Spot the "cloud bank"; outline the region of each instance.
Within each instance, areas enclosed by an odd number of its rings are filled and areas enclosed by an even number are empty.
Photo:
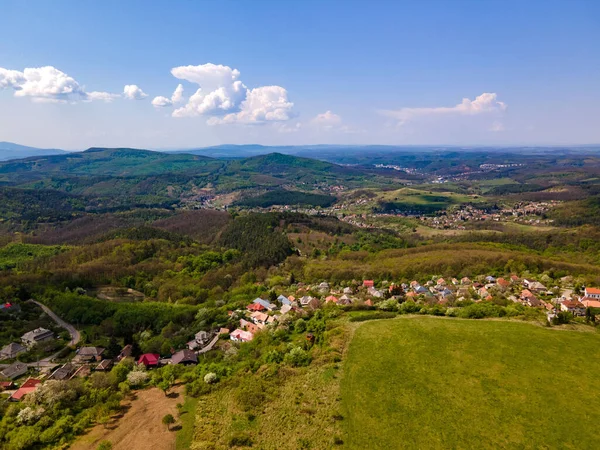
[[[0,67],[0,89],[14,89],[14,97],[27,97],[36,102],[56,102],[60,103],[82,101],[91,101],[98,100],[109,102],[119,95],[104,92],[94,91],[89,93],[84,90],[76,80],[65,73],[52,66],[45,66],[37,68],[26,68],[22,71],[5,69]]]
[[[504,102],[498,101],[496,93],[483,93],[475,98],[475,100],[471,100],[467,98],[463,98],[462,102],[452,107],[434,107],[412,108],[402,108],[398,110],[387,110],[381,111],[382,114],[397,120],[400,125],[420,117],[438,116],[461,115],[469,116],[495,112],[502,112],[506,110],[507,106]]]

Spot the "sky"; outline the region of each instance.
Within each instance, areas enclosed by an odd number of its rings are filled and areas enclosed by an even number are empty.
[[[600,1],[425,0],[421,1],[286,0],[220,1],[44,1],[0,0],[0,140],[47,148],[83,149],[93,146],[171,149],[231,144],[297,145],[310,144],[478,145],[567,145],[600,143]]]

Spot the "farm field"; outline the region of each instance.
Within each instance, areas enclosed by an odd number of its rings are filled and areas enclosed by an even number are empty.
[[[600,370],[600,336],[595,332],[549,329],[526,323],[503,321],[473,321],[426,317],[402,317],[397,319],[367,322],[358,328],[350,345],[344,365],[344,374],[341,384],[344,421],[344,449],[451,448],[596,448],[600,412],[596,407],[600,397],[595,381]]]

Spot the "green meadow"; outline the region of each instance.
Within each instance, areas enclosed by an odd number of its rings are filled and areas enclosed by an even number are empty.
[[[401,317],[396,319],[366,322],[357,329],[347,353],[341,385],[345,435],[343,448],[352,449],[517,448],[521,449],[558,448],[598,448],[598,430],[600,426],[600,391],[597,384],[600,376],[600,337],[597,333],[547,328],[527,323],[484,320],[480,321],[425,317]]]

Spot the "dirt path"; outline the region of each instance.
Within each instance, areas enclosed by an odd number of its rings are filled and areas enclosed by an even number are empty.
[[[179,424],[172,425],[170,432],[162,422],[162,418],[167,414],[172,414],[178,422],[176,404],[184,402],[181,386],[170,390],[169,397],[165,397],[164,393],[156,388],[137,391],[137,398],[124,404],[129,408],[122,417],[113,419],[106,427],[98,425],[74,442],[70,449],[75,450],[95,450],[101,441],[108,440],[113,444],[113,450],[171,450],[175,449],[176,430]]]

